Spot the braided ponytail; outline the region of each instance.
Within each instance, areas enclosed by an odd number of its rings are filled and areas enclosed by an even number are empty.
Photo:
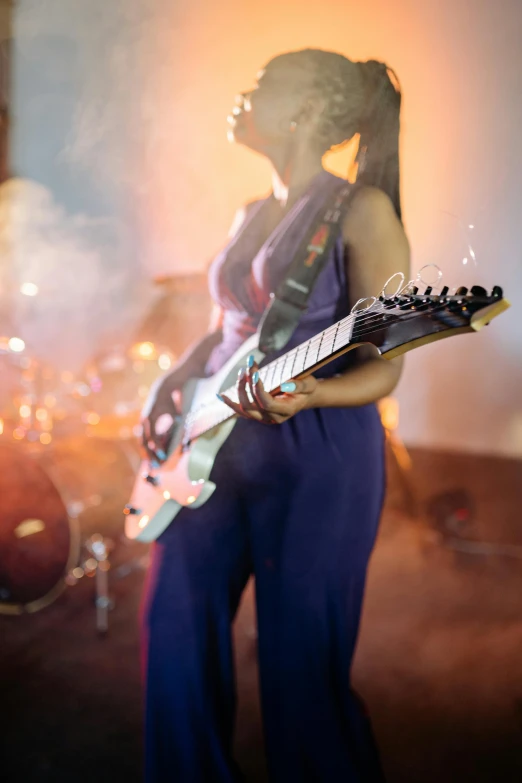
[[[356,133],[360,134],[359,150],[356,158],[358,183],[378,187],[388,194],[394,205],[397,215],[401,218],[399,167],[399,121],[401,98],[399,83],[394,73],[385,63],[374,60],[363,62],[353,61],[341,54],[317,49],[305,49],[283,54],[274,59],[284,58],[302,69],[304,82],[310,91],[326,99],[326,103],[317,132],[317,141],[323,152],[352,138]]]
[[[373,60],[357,63],[361,71],[365,92],[364,108],[358,124],[360,136],[359,148],[356,159],[358,166],[357,183],[378,187],[388,194],[394,205],[397,214],[401,219],[399,155],[399,142],[401,94],[397,78],[392,70],[387,67],[385,63]],[[394,82],[390,77],[392,73]]]

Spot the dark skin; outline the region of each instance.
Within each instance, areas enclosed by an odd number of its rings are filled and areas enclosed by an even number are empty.
[[[266,239],[322,168],[322,156],[326,150],[321,147],[319,128],[325,101],[312,95],[302,70],[283,57],[274,58],[259,74],[253,89],[236,97],[236,104],[229,118],[229,140],[243,145],[267,158],[271,164],[274,199],[265,230]],[[258,368],[255,363],[243,370],[237,385],[239,405],[224,397],[224,401],[240,416],[272,424],[282,423],[306,408],[359,406],[374,402],[390,394],[397,384],[401,373],[402,359],[384,360],[370,345],[357,348],[358,361],[355,367],[337,377],[318,380],[313,376],[293,381],[293,390],[274,396],[268,393],[256,375]],[[347,252],[349,289],[352,302],[377,295],[391,276],[400,271],[408,281],[410,272],[409,245],[402,225],[388,196],[379,189],[364,186],[354,197],[342,227],[342,233]],[[157,393],[144,410],[144,441],[151,455],[152,437],[161,444],[163,427],[154,427],[171,402],[174,390],[180,389],[189,377],[200,375],[214,345],[220,342],[222,312],[216,306],[212,316],[208,334],[184,355],[173,372],[164,380]],[[239,230],[244,216],[241,210],[236,217],[231,234]],[[253,400],[248,399],[247,387]]]

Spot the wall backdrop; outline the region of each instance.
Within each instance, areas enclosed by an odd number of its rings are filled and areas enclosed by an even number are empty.
[[[438,263],[449,285],[502,285],[514,307],[481,333],[432,345],[409,355],[399,389],[401,432],[408,443],[522,456],[522,329],[520,325],[522,168],[520,129],[522,125],[522,6],[518,0],[394,0],[346,1],[266,0],[261,4],[234,0],[89,0],[19,0],[13,17],[17,42],[14,50],[12,154],[13,173],[22,181],[41,185],[40,199],[50,198],[68,242],[53,262],[50,247],[46,263],[62,268],[70,263],[73,238],[78,235],[78,270],[83,270],[90,299],[76,293],[77,329],[83,330],[85,355],[108,333],[120,333],[151,304],[150,278],[202,269],[223,243],[235,209],[247,199],[266,193],[270,185],[267,163],[246,150],[228,145],[225,120],[236,92],[249,87],[260,67],[277,52],[310,46],[336,50],[356,59],[379,58],[393,66],[403,85],[402,157],[404,218],[412,246],[414,272],[427,263]],[[74,281],[64,273],[63,298],[70,297]],[[100,242],[100,223],[112,236]],[[329,163],[340,171],[342,157]]]

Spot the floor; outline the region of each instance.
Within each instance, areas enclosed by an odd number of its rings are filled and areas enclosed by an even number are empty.
[[[411,471],[405,478],[390,455],[390,486],[379,538],[371,563],[363,622],[353,676],[355,686],[369,706],[389,783],[518,783],[522,780],[522,530],[520,510],[522,462],[413,450]],[[0,738],[2,779],[8,783],[135,782],[141,781],[140,708],[137,614],[147,550],[143,545],[126,545],[114,529],[115,546],[110,582],[113,604],[108,635],[96,634],[93,579],[82,578],[52,605],[36,614],[17,617],[0,616],[0,700],[3,726]],[[255,619],[253,613],[253,587],[249,584],[234,628],[238,663],[239,705],[236,754],[251,783],[266,781],[257,691]]]

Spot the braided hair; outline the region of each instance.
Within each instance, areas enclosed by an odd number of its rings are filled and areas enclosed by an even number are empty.
[[[359,148],[356,159],[358,166],[357,183],[379,187],[390,197],[397,213],[401,219],[399,157],[399,142],[401,93],[399,83],[394,73],[385,63],[375,60],[357,62],[337,53],[315,49],[306,49],[279,55],[304,70],[311,93],[320,95],[325,101],[325,107],[318,126],[318,140],[323,152],[352,138],[356,133],[360,134]]]

